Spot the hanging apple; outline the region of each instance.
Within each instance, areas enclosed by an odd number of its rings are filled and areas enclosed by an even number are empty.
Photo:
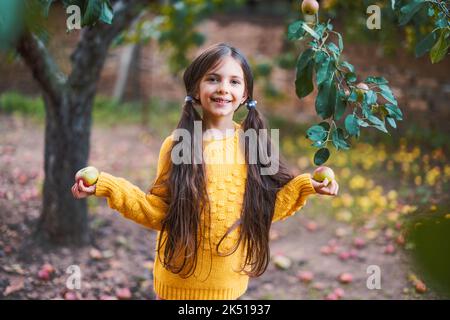
[[[304,0],[301,5],[302,13],[308,15],[314,15],[318,12],[319,8],[319,3],[315,0]]]
[[[359,83],[356,86],[357,89],[355,90],[357,94],[357,96],[358,102],[362,102],[364,97],[364,93],[368,91],[369,89],[368,85],[363,82]]]

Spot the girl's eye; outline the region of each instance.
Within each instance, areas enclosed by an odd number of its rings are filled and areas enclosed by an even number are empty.
[[[235,84],[240,84],[240,82],[236,80],[233,80],[232,83]]]
[[[214,78],[208,78],[208,81],[215,81],[218,79]]]

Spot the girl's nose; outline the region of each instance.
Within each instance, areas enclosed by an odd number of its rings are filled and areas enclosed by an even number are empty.
[[[226,84],[222,82],[219,86],[218,91],[217,89],[218,93],[228,93],[229,91],[229,90]]]

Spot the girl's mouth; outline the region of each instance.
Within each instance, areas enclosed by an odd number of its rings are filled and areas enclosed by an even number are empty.
[[[219,98],[212,98],[211,100],[219,105],[224,106],[222,105],[227,105],[225,104],[232,102],[229,100],[227,100]]]

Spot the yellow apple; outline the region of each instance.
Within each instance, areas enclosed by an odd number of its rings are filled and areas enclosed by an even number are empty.
[[[89,186],[94,185],[97,181],[99,174],[98,170],[94,167],[92,166],[88,166],[78,171],[75,176],[75,180],[78,182],[80,179],[84,182],[82,183],[86,186]]]
[[[313,179],[319,182],[321,182],[325,180],[325,178],[328,179],[328,183],[329,183],[335,179],[335,175],[332,169],[328,167],[324,166],[321,166],[314,170],[313,177]]]

